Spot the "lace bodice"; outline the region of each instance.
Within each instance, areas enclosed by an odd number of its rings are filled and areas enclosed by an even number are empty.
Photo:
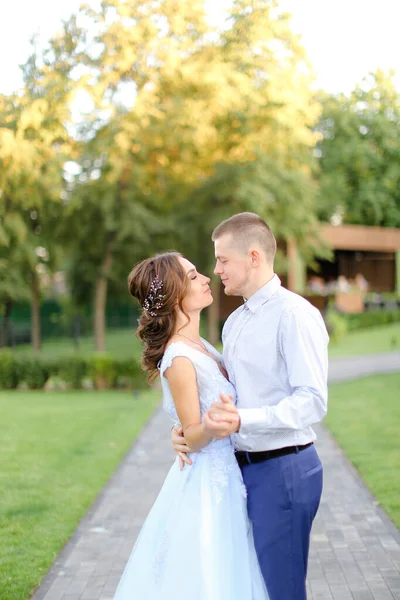
[[[163,394],[163,404],[164,408],[174,422],[179,422],[171,392],[167,380],[163,375],[166,369],[171,366],[173,359],[180,356],[187,357],[192,363],[196,370],[201,416],[211,407],[212,403],[220,401],[219,392],[233,395],[235,401],[235,391],[233,386],[223,375],[214,359],[195,349],[182,342],[174,342],[167,349],[160,363],[160,372]],[[222,355],[205,340],[202,340],[206,347],[215,357],[222,366],[223,364]]]
[[[192,363],[196,371],[201,416],[210,408],[213,403],[220,401],[219,393],[232,394],[236,402],[235,389],[222,373],[216,361],[212,358],[182,342],[172,343],[167,349],[160,364],[160,371],[163,393],[163,402],[164,408],[174,422],[179,422],[171,392],[169,388],[168,381],[163,375],[166,369],[171,366],[173,359],[180,356],[187,357]],[[228,487],[230,475],[240,477],[242,497],[246,497],[246,492],[234,454],[231,439],[226,438],[221,440],[215,440],[202,449],[199,454],[210,461],[210,485],[217,503],[221,502],[224,492]],[[202,340],[208,349],[223,366],[222,355],[206,341]],[[195,464],[197,458],[197,452],[190,455]]]

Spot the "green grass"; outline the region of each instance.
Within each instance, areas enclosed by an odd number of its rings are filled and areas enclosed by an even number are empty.
[[[107,331],[106,341],[107,345],[107,352],[111,355],[117,358],[128,358],[133,356],[140,357],[142,346],[133,329],[115,329]],[[94,338],[93,336],[79,338],[79,350],[74,349],[72,338],[56,338],[42,341],[41,355],[45,357],[58,357],[72,355],[77,353],[82,354],[87,354],[95,351]],[[21,345],[16,347],[14,351],[20,355],[31,355],[33,352],[31,345]]]
[[[358,470],[370,490],[398,527],[400,527],[400,454],[399,445],[400,423],[400,403],[399,399],[400,381],[400,373],[367,377],[350,382],[334,384],[329,387],[329,406],[326,424],[345,453]]]
[[[400,350],[400,322],[387,325],[348,333],[344,338],[337,343],[331,342],[329,348],[330,357],[351,356],[390,351],[394,349]],[[107,331],[107,352],[117,358],[140,357],[142,347],[133,330],[116,329]],[[46,357],[65,356],[72,355],[78,351],[74,349],[71,338],[61,338],[50,340],[45,340],[42,345],[41,354]],[[80,338],[79,353],[86,354],[94,351],[94,342],[93,337]],[[29,344],[16,347],[15,352],[21,355],[30,355],[34,352]]]
[[[45,392],[1,392],[0,397],[1,420],[0,425],[1,452],[0,485],[0,575],[2,600],[26,600],[38,584],[73,531],[111,475],[153,411],[159,399],[159,392],[146,392],[137,397],[125,392]]]
[[[330,342],[329,347],[329,356],[332,358],[339,357],[363,355],[373,353],[388,352],[392,350],[400,351],[400,323],[392,323],[392,324],[361,330],[357,330],[349,333],[337,343]]]

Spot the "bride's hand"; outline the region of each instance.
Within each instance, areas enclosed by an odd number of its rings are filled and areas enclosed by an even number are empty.
[[[233,402],[233,396],[221,393],[220,395],[222,402],[220,403],[214,403],[204,416],[203,421],[207,429],[213,434],[216,439],[222,439],[239,430],[240,426],[240,417],[236,407]]]
[[[173,427],[171,434],[171,440],[173,448],[179,457],[180,471],[184,468],[185,463],[191,466],[192,461],[187,455],[187,453],[192,452],[185,440],[183,432],[183,428],[178,424]]]

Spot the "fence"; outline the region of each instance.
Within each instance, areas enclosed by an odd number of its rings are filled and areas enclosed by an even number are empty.
[[[77,342],[81,336],[87,336],[93,334],[93,312],[91,307],[87,307],[78,313],[74,314],[68,314],[61,303],[53,300],[43,301],[40,308],[41,330],[41,340],[52,338],[69,337]],[[8,324],[6,335],[6,345],[13,347],[20,344],[31,344],[31,308],[29,304],[14,304]],[[126,304],[109,303],[106,308],[106,326],[113,329],[122,328],[135,328],[140,311],[135,306]],[[3,327],[3,323],[0,317],[0,331]]]

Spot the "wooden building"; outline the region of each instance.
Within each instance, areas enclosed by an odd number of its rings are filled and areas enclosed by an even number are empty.
[[[326,241],[333,251],[333,261],[319,260],[319,271],[313,271],[305,266],[300,257],[293,242],[287,241],[286,248],[288,263],[288,272],[284,274],[278,273],[282,280],[283,284],[291,290],[304,295],[307,288],[307,282],[313,275],[317,275],[327,283],[342,276],[351,281],[360,273],[368,283],[368,291],[385,292],[397,292],[400,296],[400,229],[369,227],[354,225],[345,225],[335,226],[324,224],[321,228],[321,238]],[[223,285],[214,286],[214,296],[216,300],[211,311],[214,317],[223,322],[231,312],[243,302],[241,298],[224,295]],[[359,310],[359,304],[355,303],[355,311]]]
[[[334,256],[334,261],[319,261],[318,275],[326,281],[343,276],[349,280],[354,279],[359,272],[367,280],[369,291],[384,292],[390,292],[397,291],[400,295],[400,229],[343,225],[339,226],[323,225],[321,232],[321,236],[333,250]],[[299,273],[302,268],[298,263],[296,249],[288,245],[288,252],[289,265],[288,272],[288,288],[300,292],[304,291],[305,283],[314,272],[308,268]]]

